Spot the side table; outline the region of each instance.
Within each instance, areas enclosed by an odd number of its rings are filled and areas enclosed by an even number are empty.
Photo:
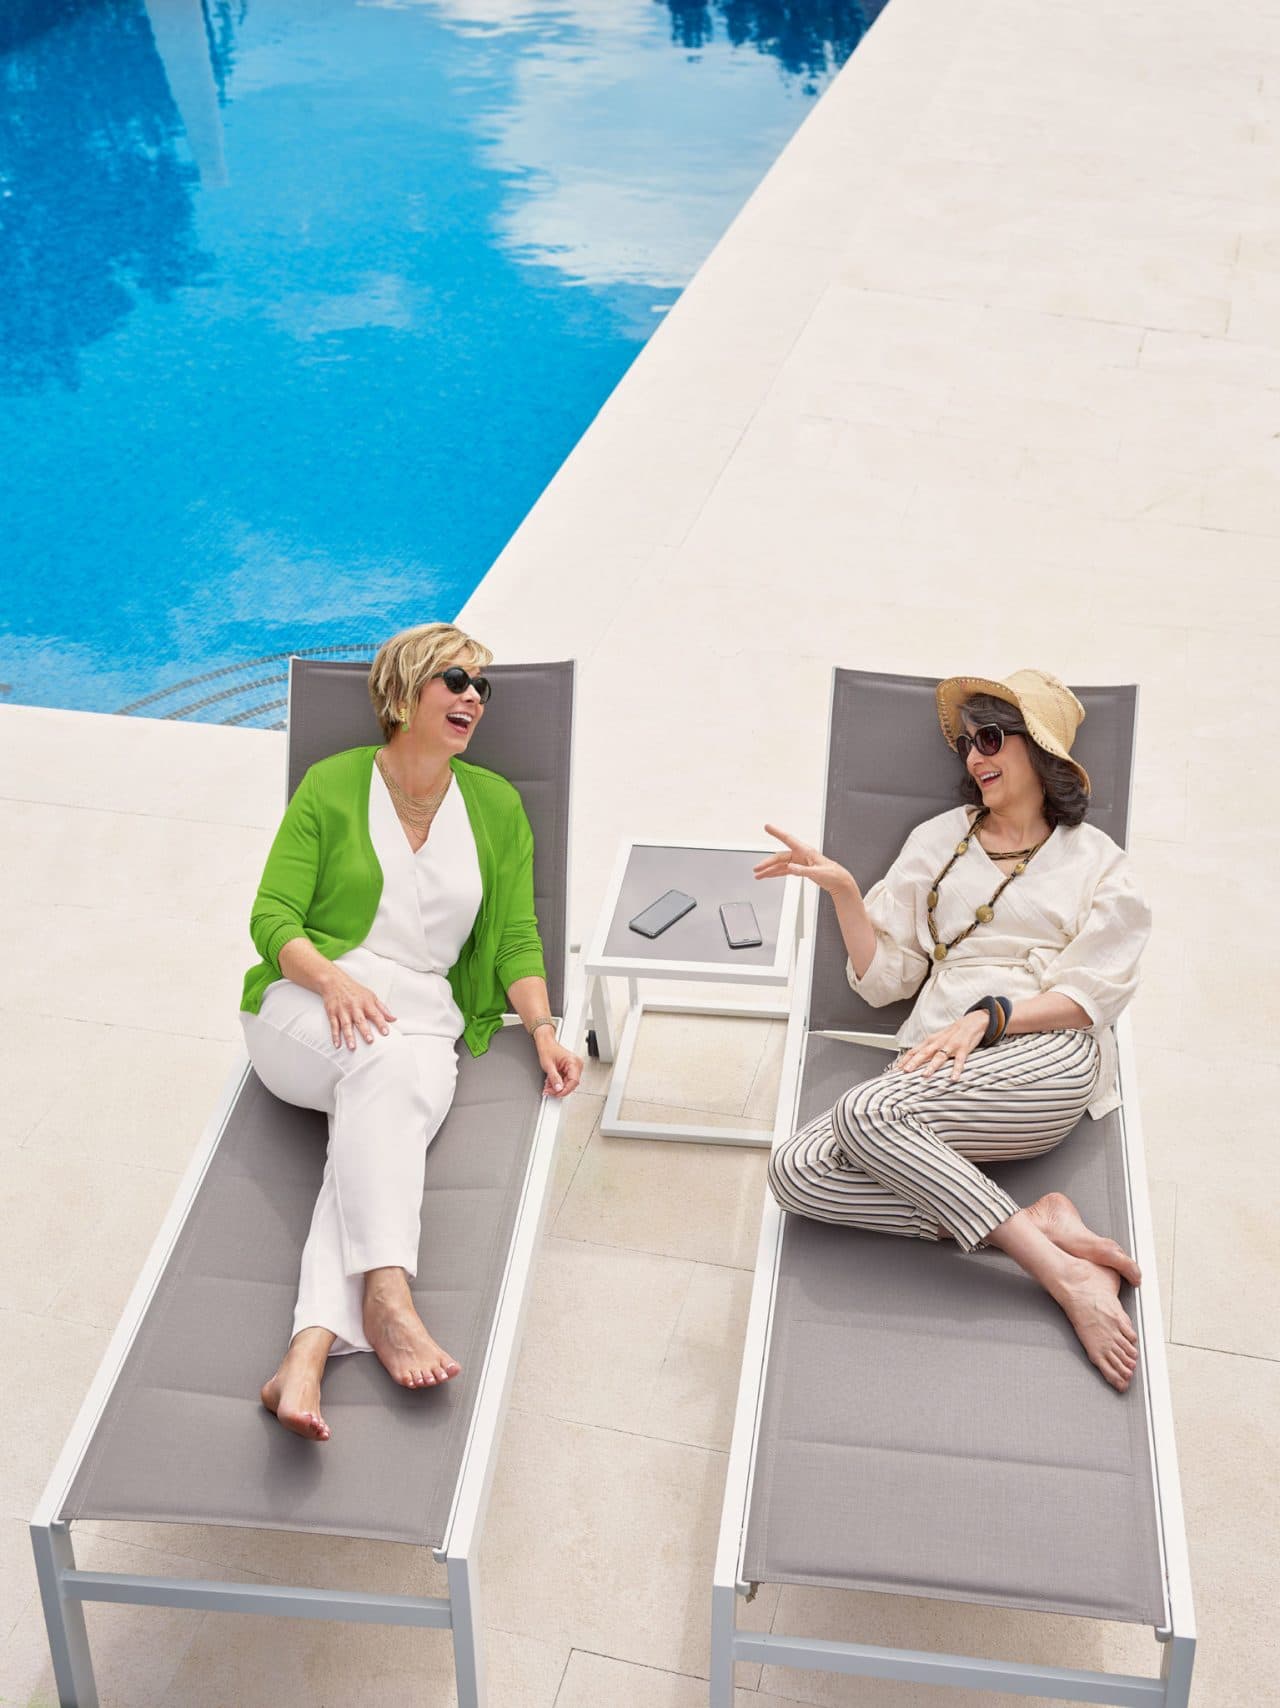
[[[587,1048],[604,1061],[615,1061],[615,1048],[606,981],[614,977],[627,979],[628,1005],[616,1049],[616,1062],[599,1129],[608,1136],[770,1146],[772,1135],[747,1128],[657,1124],[622,1119],[620,1112],[642,1018],[646,1012],[779,1019],[787,1017],[789,1006],[702,1001],[648,1001],[640,997],[638,980],[644,978],[751,987],[789,987],[802,919],[799,878],[757,882],[752,869],[771,849],[709,843],[672,844],[631,839],[623,843],[584,963],[592,1027]],[[695,897],[698,906],[653,940],[630,929],[628,921],[670,888]],[[730,949],[720,920],[720,903],[749,900],[755,912],[763,941],[758,948]]]

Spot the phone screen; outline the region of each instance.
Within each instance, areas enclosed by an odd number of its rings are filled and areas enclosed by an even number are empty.
[[[654,939],[696,906],[696,899],[672,888],[629,921],[630,928],[647,937]]]
[[[762,939],[757,919],[752,906],[744,902],[722,903],[719,910],[727,942],[731,948],[755,947],[761,945]]]

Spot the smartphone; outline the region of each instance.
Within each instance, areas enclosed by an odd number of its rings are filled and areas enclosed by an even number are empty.
[[[757,919],[751,904],[744,902],[728,902],[720,905],[719,912],[728,945],[733,949],[761,946],[762,940]]]
[[[656,938],[696,906],[695,898],[672,888],[628,921],[631,929],[649,938]]]

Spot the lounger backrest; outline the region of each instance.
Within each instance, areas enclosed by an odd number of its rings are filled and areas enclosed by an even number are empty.
[[[960,763],[941,737],[935,706],[936,679],[837,669],[833,673],[827,783],[822,844],[824,851],[850,868],[864,891],[885,874],[914,826],[959,804]],[[1123,846],[1127,841],[1137,690],[1134,686],[1074,688],[1087,713],[1072,750],[1088,770],[1093,787],[1089,820]],[[832,907],[820,906],[811,995],[809,1029],[851,1031],[891,1037],[910,1011],[910,1001],[874,1009],[850,990],[845,975],[846,955]]]
[[[519,790],[535,837],[535,902],[545,954],[551,1005],[556,1014],[563,1012],[567,945],[568,848],[574,664],[567,662],[489,666],[494,692],[469,744],[466,759],[500,773]],[[367,663],[291,659],[288,734],[288,791],[291,796],[309,766],[335,752],[383,739],[367,691]]]

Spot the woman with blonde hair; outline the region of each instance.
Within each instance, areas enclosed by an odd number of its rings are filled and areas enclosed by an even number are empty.
[[[756,867],[760,878],[798,873],[831,896],[844,939],[850,987],[875,1007],[914,996],[914,1009],[897,1035],[903,1052],[885,1073],[854,1088],[773,1152],[770,1185],[784,1210],[822,1220],[926,1239],[953,1238],[966,1252],[987,1244],[1005,1251],[1061,1305],[1091,1361],[1114,1388],[1125,1390],[1136,1364],[1136,1333],[1117,1297],[1122,1280],[1138,1285],[1139,1269],[1118,1244],[1089,1230],[1068,1197],[1055,1191],[1022,1209],[977,1164],[1045,1154],[1065,1139],[1086,1110],[1098,1116],[1118,1105],[1112,1024],[1133,995],[1151,919],[1121,850],[1104,832],[1086,823],[1090,787],[1087,772],[1069,751],[1085,710],[1064,683],[1042,671],[1022,670],[1003,680],[955,676],[938,685],[937,706],[944,737],[962,761],[963,804],[916,827],[885,877],[863,897],[852,875],[833,859],[769,826],[787,848]]]
[[[251,916],[250,931],[261,958],[245,978],[241,1021],[254,1070],[275,1096],[328,1115],[329,1141],[324,1174],[302,1260],[292,1336],[281,1364],[262,1389],[262,1401],[290,1431],[321,1442],[331,1435],[320,1409],[320,1385],[328,1356],[372,1350],[399,1385],[425,1389],[457,1377],[461,1366],[433,1338],[415,1309],[409,1286],[417,1265],[425,1155],[454,1097],[457,1039],[482,1055],[509,1004],[529,1031],[550,1096],[566,1097],[581,1079],[582,1061],[556,1039],[534,909],[532,832],[516,789],[501,777],[461,758],[490,698],[489,650],[450,623],[407,629],[384,644],[373,661],[368,685],[385,743],[335,754],[309,769],[290,802],[269,854]]]

